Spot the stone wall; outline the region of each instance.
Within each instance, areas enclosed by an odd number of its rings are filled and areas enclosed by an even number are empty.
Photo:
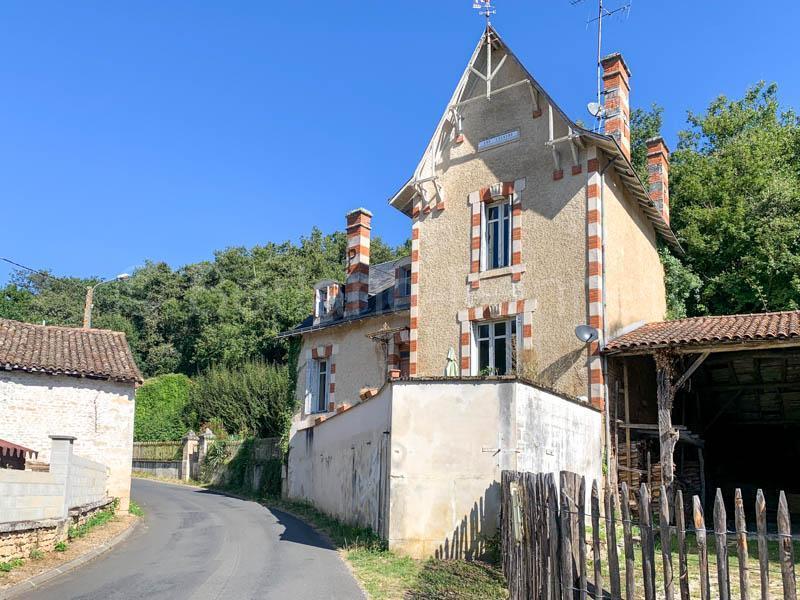
[[[34,549],[45,552],[52,551],[57,543],[68,540],[68,534],[70,526],[79,526],[86,522],[93,514],[106,509],[113,505],[113,500],[107,498],[103,501],[71,510],[67,518],[32,521],[21,521],[10,523],[0,523],[0,562],[5,562],[15,559],[27,559]]]
[[[102,380],[11,371],[0,373],[0,437],[38,451],[40,460],[50,462],[50,434],[75,436],[75,454],[106,465],[109,469],[109,496],[120,498],[120,510],[127,510],[129,502],[134,410],[134,385]]]

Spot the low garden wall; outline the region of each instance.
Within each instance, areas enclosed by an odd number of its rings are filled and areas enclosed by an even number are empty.
[[[65,539],[70,526],[80,524],[93,513],[106,507],[113,502],[108,495],[108,470],[106,466],[73,454],[73,443],[75,438],[67,436],[52,436],[49,472],[40,472],[5,469],[0,470],[0,563],[15,558],[27,558],[33,548],[51,550],[54,545]]]

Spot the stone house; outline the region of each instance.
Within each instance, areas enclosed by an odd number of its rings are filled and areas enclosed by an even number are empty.
[[[126,511],[129,503],[133,433],[135,388],[142,380],[124,333],[102,330],[36,325],[0,319],[0,437],[37,451],[39,461],[50,462],[51,436],[70,436],[75,438],[74,453],[108,467],[108,496],[120,498],[120,509]]]
[[[314,314],[285,336],[302,336],[297,395],[301,408],[293,422],[286,493],[314,501],[329,512],[375,527],[396,548],[414,555],[449,554],[454,545],[470,554],[496,514],[496,483],[501,469],[542,470],[570,469],[600,479],[608,393],[602,344],[646,322],[662,320],[666,310],[664,279],[657,246],[658,241],[680,248],[669,226],[668,151],[662,139],[648,140],[648,183],[640,180],[631,164],[629,118],[630,72],[621,54],[604,58],[604,132],[591,131],[576,124],[557,105],[490,25],[483,33],[415,171],[389,202],[410,219],[411,257],[390,263],[369,265],[371,213],[362,207],[347,214],[347,281],[316,284]],[[459,533],[462,518],[481,535]],[[409,511],[414,505],[433,508],[429,514]],[[576,327],[583,325],[589,340],[577,339]]]

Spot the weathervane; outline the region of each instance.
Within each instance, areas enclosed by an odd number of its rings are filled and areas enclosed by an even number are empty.
[[[479,15],[484,16],[486,20],[487,28],[490,24],[490,19],[491,15],[496,14],[496,10],[492,4],[492,0],[473,0],[473,4],[472,8],[477,10]]]

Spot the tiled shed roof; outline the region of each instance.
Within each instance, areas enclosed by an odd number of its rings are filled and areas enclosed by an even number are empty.
[[[607,353],[641,351],[650,348],[657,348],[687,346],[704,346],[742,342],[765,342],[779,340],[792,340],[800,343],[800,311],[787,311],[767,313],[698,317],[651,323],[642,326],[609,342],[603,350]]]
[[[106,330],[37,325],[8,320],[0,318],[0,370],[18,370],[138,383],[142,381],[142,377],[136,365],[124,333]]]

